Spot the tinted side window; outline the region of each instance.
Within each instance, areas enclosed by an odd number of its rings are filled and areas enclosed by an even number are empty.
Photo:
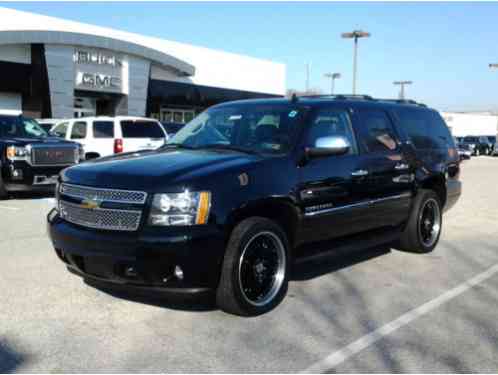
[[[123,138],[164,138],[165,136],[158,123],[151,121],[121,121],[121,123]]]
[[[408,137],[414,146],[419,149],[429,149],[446,148],[449,146],[453,146],[453,140],[447,127],[439,114],[434,111],[415,109],[408,109],[404,108],[396,111],[396,113],[402,126]]]
[[[361,138],[360,142],[364,151],[367,152],[383,152],[392,151],[397,148],[393,128],[390,119],[384,111],[378,110],[361,110],[359,113],[361,125]]]
[[[82,139],[86,138],[86,122],[75,122],[73,125],[71,132],[71,139]]]
[[[429,135],[435,139],[440,148],[455,147],[454,140],[446,124],[442,118],[438,113],[434,111],[429,111],[430,115],[429,116],[431,120],[429,124],[430,125],[429,130]]]
[[[93,124],[93,130],[94,138],[114,138],[114,122],[110,121],[94,121]]]
[[[53,129],[53,133],[57,135],[59,137],[65,138],[68,128],[68,123],[62,123],[58,125]]]
[[[347,139],[351,145],[350,154],[357,153],[356,144],[352,129],[351,123],[347,112],[343,110],[333,109],[321,109],[316,114],[313,120],[312,120],[307,139],[307,146],[314,147],[317,139],[322,137],[341,136]]]

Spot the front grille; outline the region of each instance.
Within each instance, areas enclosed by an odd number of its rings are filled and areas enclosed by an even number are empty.
[[[60,193],[67,196],[80,199],[89,199],[109,202],[131,204],[144,204],[148,195],[144,192],[124,190],[112,189],[94,188],[76,185],[66,184],[62,183],[60,189]]]
[[[33,146],[31,153],[31,164],[34,165],[46,166],[59,165],[70,165],[76,163],[78,160],[78,149],[74,147],[62,146]]]
[[[140,224],[142,214],[142,210],[121,210],[117,209],[91,208],[86,208],[61,200],[59,203],[60,216],[67,221],[75,224],[91,228],[107,230],[128,231],[136,231]]]

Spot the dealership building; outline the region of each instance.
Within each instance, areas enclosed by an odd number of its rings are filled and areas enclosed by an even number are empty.
[[[96,115],[121,115],[152,116],[167,122],[187,122],[198,112],[214,104],[224,101],[250,98],[280,96],[285,95],[285,65],[278,63],[196,46],[50,17],[0,7],[0,105],[0,109],[17,109],[29,116],[37,118],[67,118]]]

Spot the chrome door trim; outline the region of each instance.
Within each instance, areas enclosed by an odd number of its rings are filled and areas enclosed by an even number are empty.
[[[348,205],[337,207],[330,208],[308,212],[305,212],[304,217],[312,217],[318,215],[330,213],[347,209],[355,208],[365,206],[373,205],[377,203],[405,198],[408,198],[412,196],[411,192],[408,192],[400,194],[371,200],[370,200]],[[309,208],[314,206],[310,206]]]

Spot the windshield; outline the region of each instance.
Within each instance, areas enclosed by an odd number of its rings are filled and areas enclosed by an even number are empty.
[[[186,125],[167,142],[166,146],[173,144],[195,149],[210,148],[221,148],[260,153],[280,154],[289,152],[295,142],[304,113],[304,109],[288,103],[283,105],[267,104],[236,105],[210,109],[202,113]]]
[[[10,116],[0,115],[0,137],[15,137],[30,138],[47,137],[48,134],[35,120],[18,116]]]
[[[476,142],[478,141],[477,137],[469,136],[468,136],[464,138],[464,142]]]

